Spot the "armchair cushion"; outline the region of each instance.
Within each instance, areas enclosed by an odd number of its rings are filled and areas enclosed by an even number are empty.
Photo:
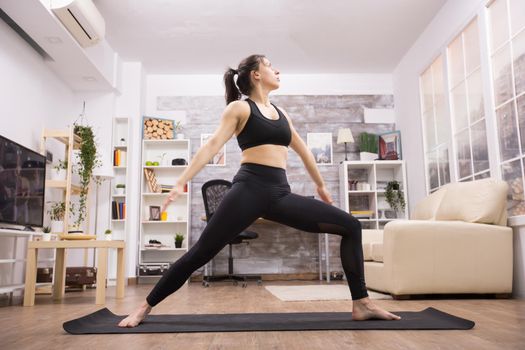
[[[373,261],[380,262],[384,262],[383,257],[383,243],[381,242],[370,243],[371,247],[371,257]]]
[[[368,243],[363,243],[363,251],[364,261],[373,261],[371,253],[371,242],[366,242]]]
[[[469,182],[451,183],[446,185],[442,190],[445,190],[435,216],[435,220],[456,220],[471,223],[477,223],[492,224],[506,226],[506,205],[508,185],[505,181],[491,178]]]
[[[444,187],[429,195],[421,200],[415,207],[411,217],[412,220],[435,220],[436,213],[440,205],[442,199],[447,191],[446,187]]]

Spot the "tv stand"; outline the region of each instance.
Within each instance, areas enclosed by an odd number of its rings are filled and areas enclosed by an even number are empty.
[[[25,231],[29,231],[34,232],[35,230],[29,225],[25,225],[23,229],[21,230]]]

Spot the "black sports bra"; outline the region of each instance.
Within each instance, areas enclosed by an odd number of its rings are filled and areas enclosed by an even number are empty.
[[[251,99],[246,99],[250,106],[250,114],[244,127],[237,137],[237,140],[240,148],[244,151],[245,149],[265,144],[271,144],[289,146],[291,139],[291,130],[287,119],[281,111],[276,106],[272,104],[279,114],[279,118],[275,120],[269,119],[263,116],[256,104]]]

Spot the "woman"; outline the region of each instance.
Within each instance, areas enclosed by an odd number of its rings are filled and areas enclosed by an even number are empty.
[[[280,87],[279,72],[264,55],[252,55],[243,60],[237,70],[229,68],[224,76],[227,106],[222,115],[220,125],[208,142],[198,150],[188,168],[183,172],[164,203],[163,210],[182,193],[184,185],[197,174],[235,133],[242,152],[241,167],[233,179],[233,185],[208,223],[195,245],[183,256],[172,265],[155,286],[141,306],[118,324],[122,327],[135,327],[141,322],[154,306],[181,287],[194,271],[209,261],[235,237],[257,219],[261,217],[309,232],[337,234],[341,236],[341,261],[348,280],[353,302],[352,318],[357,321],[373,318],[396,320],[401,318],[372,304],[368,296],[365,284],[360,222],[349,214],[331,205],[332,201],[317,167],[314,157],[294,128],[291,120],[285,111],[270,103],[268,93]],[[311,177],[317,186],[317,191],[322,201],[297,195],[290,192],[285,170],[288,153],[288,146],[298,153]],[[241,101],[242,94],[250,97]],[[234,75],[238,76],[235,84]]]

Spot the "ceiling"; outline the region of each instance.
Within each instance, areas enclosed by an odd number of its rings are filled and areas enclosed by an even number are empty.
[[[253,53],[264,53],[283,74],[376,73],[391,73],[403,56],[447,0],[341,0],[319,1],[306,0],[93,0],[106,22],[106,39],[113,48],[125,60],[141,61],[149,74],[221,74],[228,65],[236,66],[241,59]]]

